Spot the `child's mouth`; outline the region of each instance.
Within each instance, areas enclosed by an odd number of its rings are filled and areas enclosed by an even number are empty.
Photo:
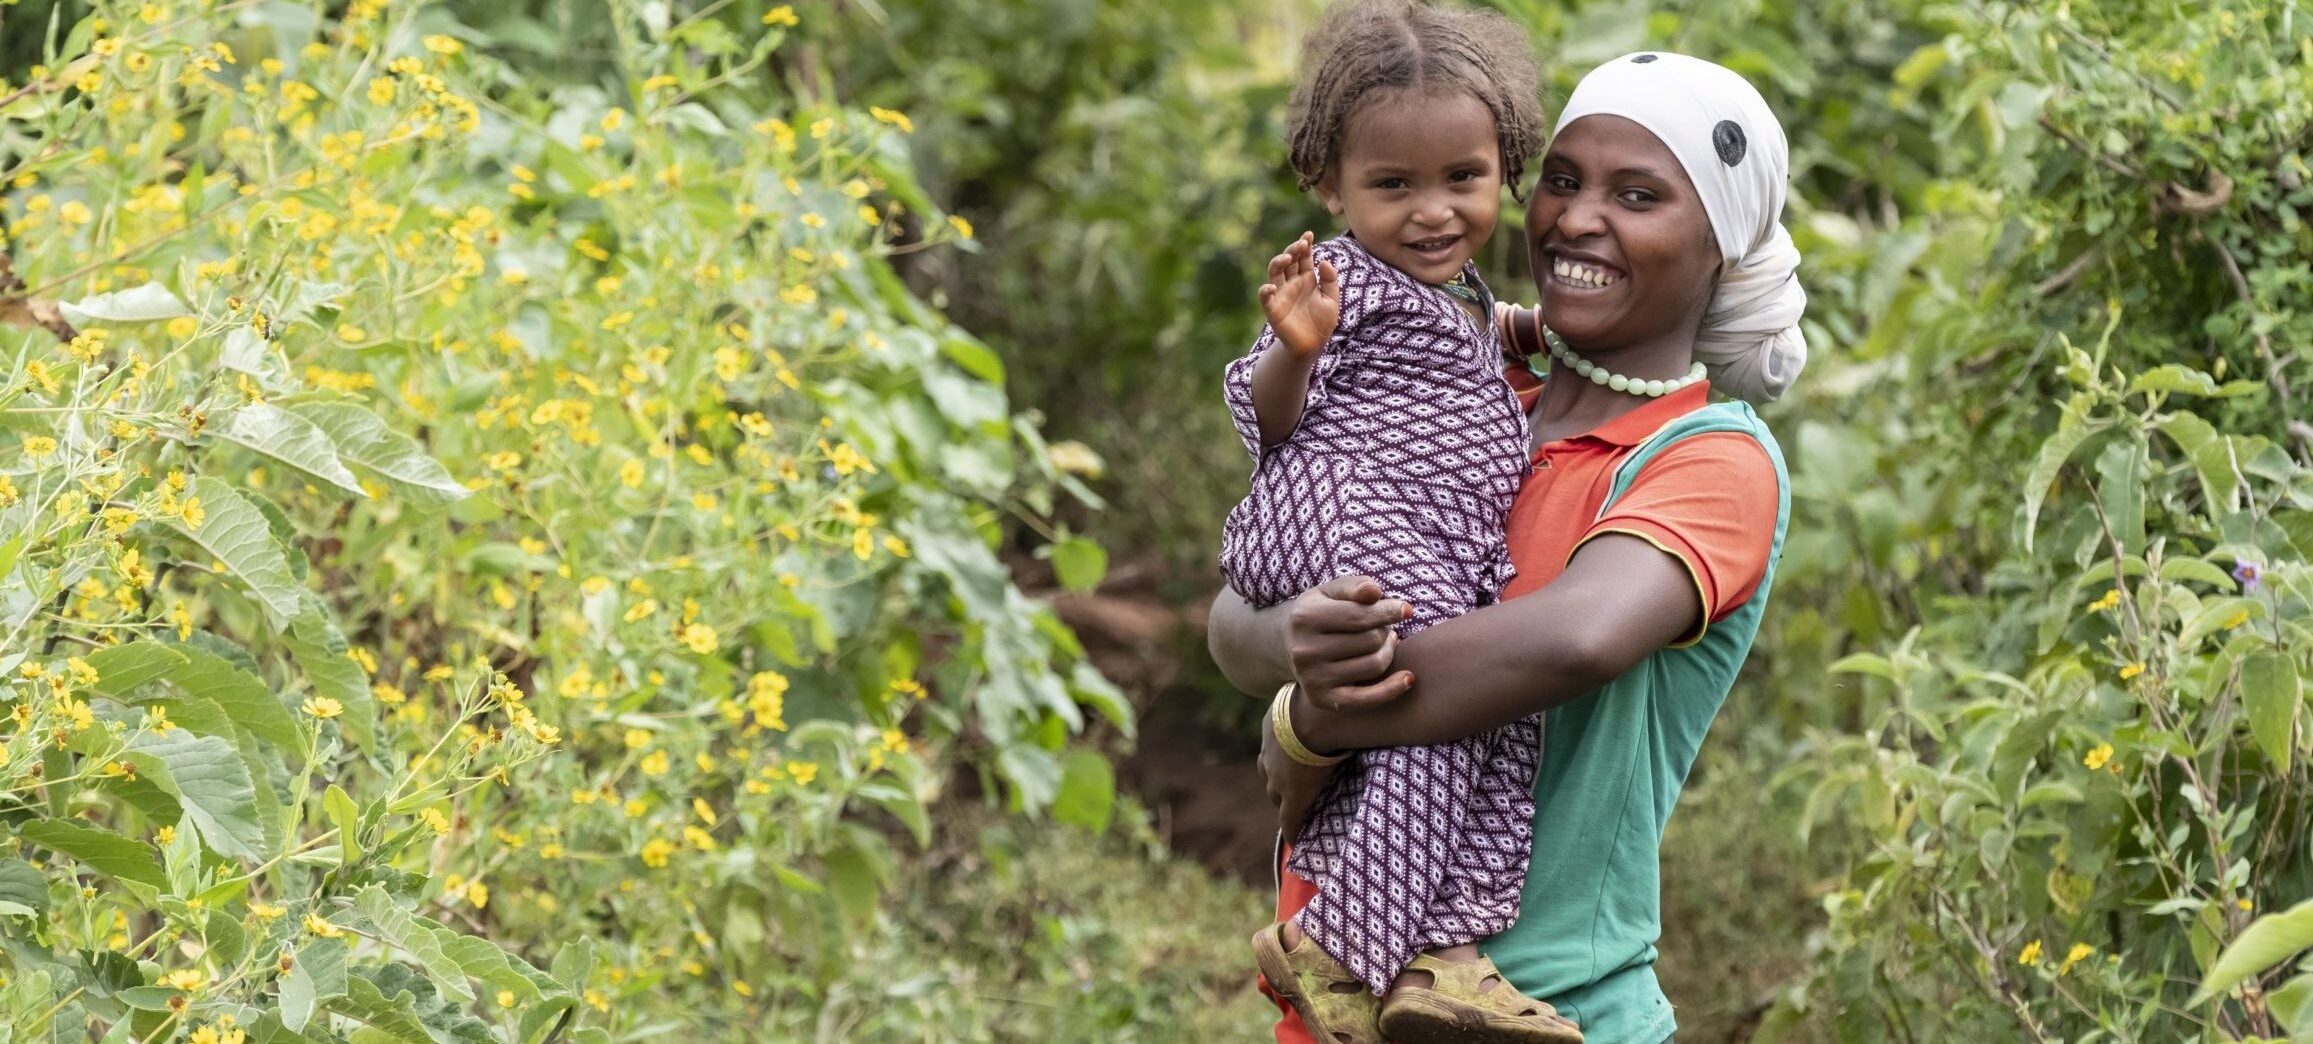
[[[1433,264],[1451,261],[1454,249],[1463,238],[1458,235],[1447,235],[1413,241],[1406,244],[1406,249],[1424,261]]]

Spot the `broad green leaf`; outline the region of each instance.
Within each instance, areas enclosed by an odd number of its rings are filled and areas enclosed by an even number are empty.
[[[1053,544],[1051,558],[1058,580],[1069,590],[1081,593],[1093,590],[1105,575],[1108,564],[1108,554],[1099,544],[1087,539],[1071,536]]]
[[[353,473],[344,465],[331,438],[311,420],[268,403],[254,403],[234,409],[214,421],[207,430],[213,436],[276,460],[292,468],[364,499],[368,496]]]
[[[146,885],[156,890],[166,889],[167,883],[161,867],[146,845],[107,831],[58,820],[48,819],[24,823],[15,830],[26,841],[73,858],[95,870],[120,880]]]
[[[206,475],[193,482],[190,495],[198,500],[206,516],[197,529],[187,526],[181,518],[169,517],[164,524],[189,539],[238,578],[279,623],[295,616],[302,589],[295,581],[281,547],[276,543],[262,514],[223,481]]]
[[[0,859],[0,913],[45,916],[49,904],[48,882],[46,876],[22,859]]]
[[[2306,900],[2282,912],[2261,916],[2227,946],[2216,959],[2190,1003],[2196,1006],[2206,1002],[2252,976],[2313,945],[2313,900]]]
[[[91,687],[95,691],[117,700],[123,700],[140,685],[166,676],[185,665],[185,657],[167,645],[152,640],[139,640],[92,651],[84,659],[99,672],[99,680]]]
[[[2068,411],[2056,432],[2044,441],[2024,480],[2022,541],[2025,551],[2032,548],[2039,511],[2060,471],[2084,442],[2107,428],[2107,422],[2083,420]]]
[[[59,306],[66,318],[76,324],[86,324],[93,321],[112,322],[145,322],[170,319],[189,314],[188,310],[175,294],[157,282],[149,282],[129,289],[96,295],[77,302],[62,302]]]
[[[1081,827],[1095,834],[1105,833],[1110,819],[1115,795],[1113,770],[1105,756],[1093,751],[1074,751],[1063,759],[1061,780],[1053,808],[1054,817],[1061,822]]]
[[[2259,747],[2273,763],[2276,775],[2288,776],[2293,759],[2295,726],[2302,700],[2301,681],[2294,660],[2286,654],[2269,649],[2262,649],[2245,657],[2241,664],[2241,691],[2251,733]]]
[[[2158,574],[2164,580],[2188,581],[2208,584],[2222,591],[2234,591],[2239,585],[2225,570],[2201,558],[2189,557],[2172,557],[2162,561]]]
[[[173,729],[165,734],[140,736],[123,756],[153,775],[156,782],[177,797],[185,813],[212,850],[229,857],[253,860],[264,860],[265,836],[257,821],[254,784],[237,748],[228,740],[215,736],[197,736],[184,729]]]
[[[346,736],[365,751],[374,745],[378,712],[368,673],[348,655],[349,645],[325,603],[317,594],[307,591],[302,610],[281,637],[308,680],[320,694],[338,700],[344,712],[339,720]]]
[[[0,579],[4,579],[13,569],[31,534],[27,532],[21,532],[14,537],[0,543]]]
[[[291,956],[290,970],[280,977],[280,1005],[283,1022],[291,1031],[302,1032],[321,1005],[347,993],[347,976],[345,970],[346,946],[341,939],[316,939],[309,942]]]
[[[344,863],[352,863],[361,853],[358,838],[359,814],[351,798],[342,787],[333,783],[326,788],[323,799],[324,813],[330,822],[339,832],[341,851]]]
[[[376,474],[396,490],[418,504],[432,506],[463,499],[471,493],[414,440],[389,428],[384,421],[363,407],[344,403],[306,403],[290,407],[296,414],[312,422],[332,440],[342,461]]]
[[[389,998],[373,981],[360,975],[349,975],[346,982],[347,993],[325,1005],[331,1010],[362,1022],[370,1029],[377,1031],[380,1039],[412,1044],[434,1044],[434,1038],[416,1013],[413,994],[401,992]]]
[[[2237,466],[2233,460],[2229,441],[2204,419],[2188,412],[2177,412],[2160,418],[2154,424],[2187,456],[2200,480],[2210,516],[2219,517],[2238,510],[2238,495],[2241,482]]]
[[[942,340],[940,346],[943,353],[969,373],[983,380],[1000,386],[1004,379],[1004,367],[1000,357],[994,352],[978,342],[962,336],[953,336]]]
[[[440,940],[411,914],[399,907],[383,888],[371,884],[356,896],[355,908],[371,923],[378,941],[407,952],[443,992],[462,1002],[471,1002],[475,996],[465,969],[444,950]]]
[[[263,682],[210,651],[190,645],[179,645],[171,647],[186,661],[167,681],[189,699],[213,707],[234,725],[290,754],[302,754],[305,740],[291,712]]]
[[[2153,392],[2202,396],[2216,396],[2220,389],[2215,379],[2205,372],[2179,364],[2164,364],[2140,374],[2132,380],[2126,392],[2131,395]]]
[[[2107,445],[2096,461],[2097,492],[2104,519],[2114,540],[2126,551],[2133,554],[2142,553],[2145,545],[2144,501],[2144,447],[2137,438],[2124,438]]]

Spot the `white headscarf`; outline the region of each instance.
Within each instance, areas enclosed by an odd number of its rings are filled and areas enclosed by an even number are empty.
[[[1619,57],[1596,68],[1579,82],[1558,120],[1554,134],[1586,115],[1613,115],[1630,119],[1655,135],[1674,154],[1701,197],[1723,259],[1720,282],[1706,312],[1694,352],[1719,390],[1755,402],[1772,402],[1793,382],[1806,362],[1806,343],[1798,324],[1807,299],[1795,275],[1801,257],[1780,220],[1786,197],[1788,150],[1783,128],[1756,89],[1742,76],[1714,63],[1669,52],[1643,52]]]

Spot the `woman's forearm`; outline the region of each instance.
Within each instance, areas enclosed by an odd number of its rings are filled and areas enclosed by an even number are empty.
[[[1700,618],[1701,596],[1683,564],[1638,538],[1610,535],[1585,544],[1562,577],[1541,590],[1449,620],[1400,642],[1393,667],[1413,673],[1413,689],[1404,696],[1378,705],[1323,711],[1304,698],[1296,702],[1295,730],[1306,744],[1321,751],[1442,743],[1478,734],[1586,695],[1624,673],[1648,655],[1692,631]]]

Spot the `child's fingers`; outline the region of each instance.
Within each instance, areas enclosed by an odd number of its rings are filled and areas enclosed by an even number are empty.
[[[1339,283],[1338,272],[1332,263],[1328,261],[1319,261],[1318,266],[1318,281],[1319,291],[1329,297],[1337,296],[1339,291]]]

